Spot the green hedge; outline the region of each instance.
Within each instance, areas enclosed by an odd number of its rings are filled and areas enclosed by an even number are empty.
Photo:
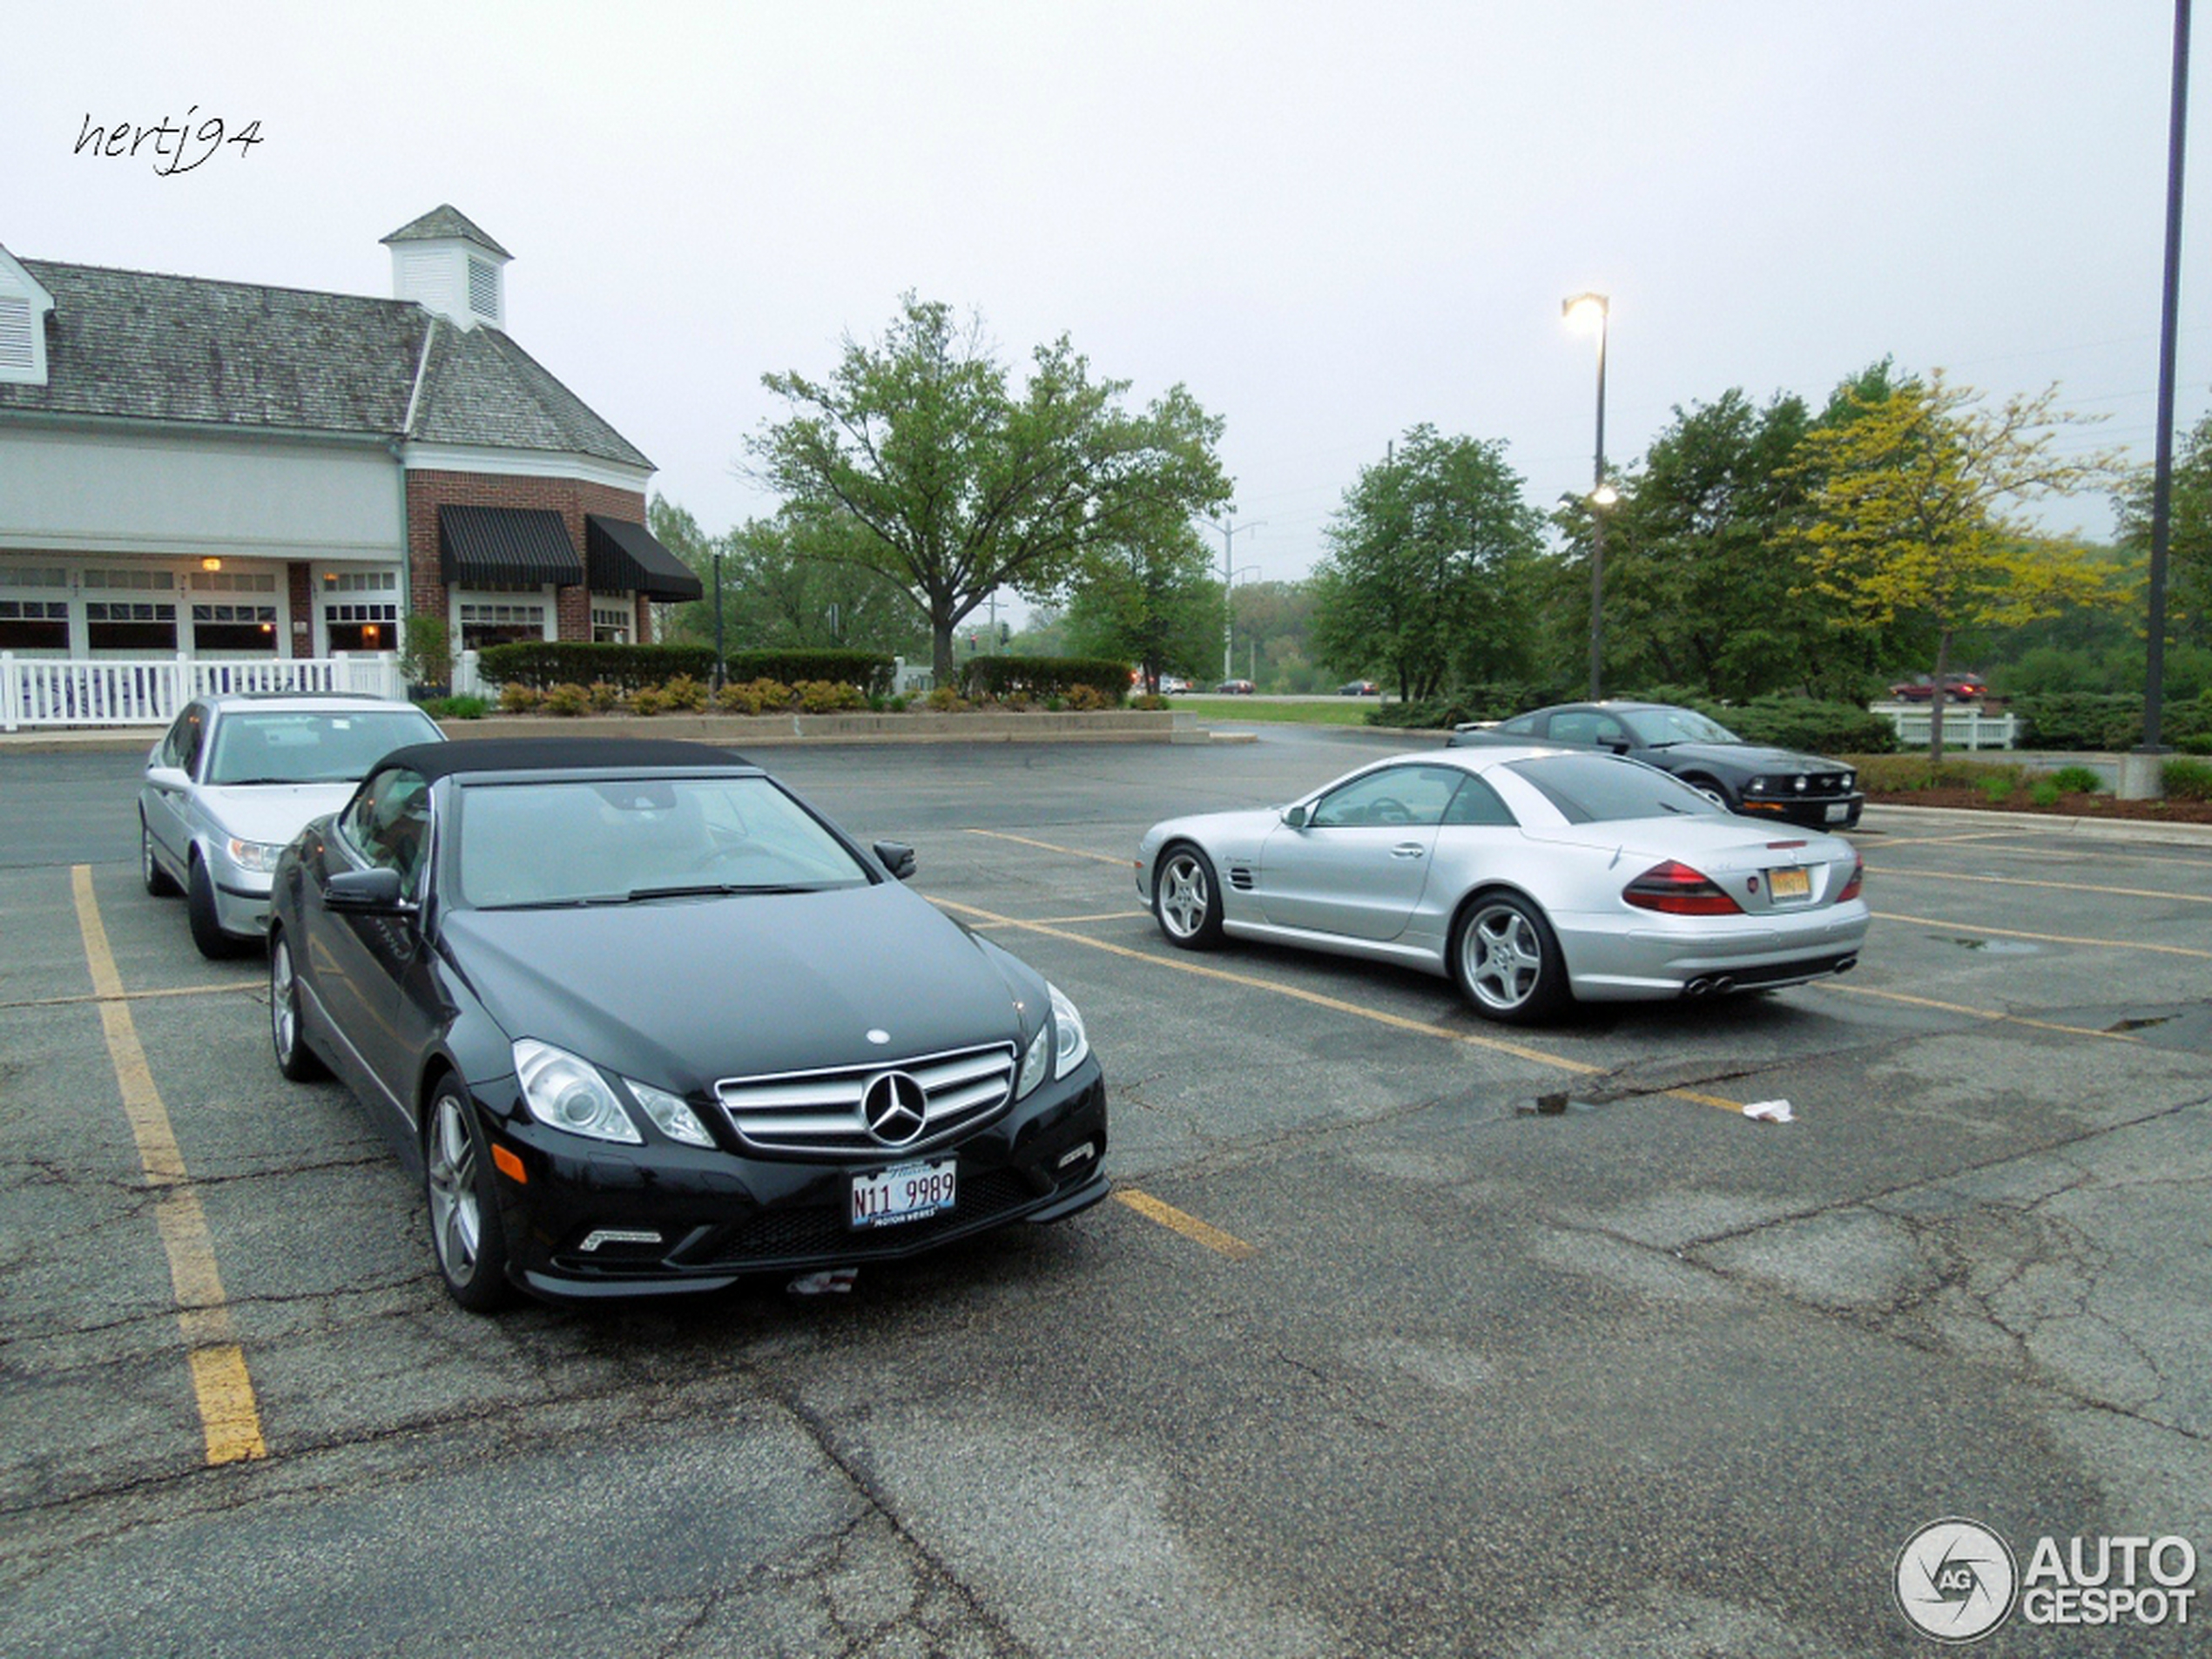
[[[486,681],[499,685],[519,684],[545,691],[556,685],[605,682],[628,693],[682,676],[708,679],[713,673],[714,654],[711,647],[527,641],[488,647],[480,654],[480,672]]]
[[[794,650],[751,650],[730,653],[725,659],[725,684],[741,684],[759,680],[775,681],[793,686],[817,682],[853,686],[866,697],[889,695],[897,668],[893,657],[864,651],[829,649]]]
[[[969,698],[1024,698],[1038,700],[1063,696],[1079,686],[1089,686],[1118,708],[1130,692],[1130,665],[1115,659],[990,656],[974,658],[960,667],[960,691]]]
[[[1474,720],[1501,718],[1479,710],[1477,705],[1454,698],[1409,702],[1387,702],[1367,711],[1364,718],[1370,726],[1404,730],[1446,729]]]
[[[1707,707],[1703,711],[1749,741],[1820,756],[1887,754],[1897,749],[1894,725],[1885,717],[1871,714],[1852,704],[1769,694],[1743,704],[1721,707]]]
[[[2027,724],[2025,744],[2036,748],[2067,751],[2119,752],[2134,748],[2142,742],[2144,708],[2142,697],[2131,694],[2067,692],[2029,695],[2013,699],[2011,706]],[[2166,703],[2161,708],[2161,738],[2165,743],[2185,746],[2212,736],[2212,694],[2188,701]]]

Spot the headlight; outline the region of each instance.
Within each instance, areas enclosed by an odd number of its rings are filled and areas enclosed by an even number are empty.
[[[1747,786],[1746,792],[1750,794],[1765,794],[1769,789],[1769,780],[1762,776],[1753,778]]]
[[[688,1103],[674,1094],[624,1077],[624,1085],[660,1130],[672,1140],[689,1144],[707,1147],[714,1145],[713,1138]]]
[[[533,1039],[520,1039],[513,1044],[514,1059],[526,1105],[533,1116],[550,1128],[604,1141],[643,1144],[643,1136],[597,1068],[578,1056]]]
[[[268,874],[273,872],[285,848],[283,845],[261,844],[231,837],[225,844],[229,859],[241,870]]]
[[[1015,1098],[1025,1096],[1043,1082],[1049,1067],[1054,1078],[1063,1077],[1081,1063],[1089,1053],[1087,1033],[1080,1013],[1064,994],[1048,981],[1050,1017],[1029,1043],[1024,1055],[1015,1089]]]

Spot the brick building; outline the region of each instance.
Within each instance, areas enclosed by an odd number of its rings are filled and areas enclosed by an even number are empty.
[[[395,649],[407,615],[443,616],[456,649],[522,638],[644,640],[651,602],[699,597],[702,585],[644,527],[651,462],[506,334],[505,250],[455,209],[442,206],[383,239],[393,253],[391,300],[17,259],[0,246],[0,649],[21,658],[302,657]]]

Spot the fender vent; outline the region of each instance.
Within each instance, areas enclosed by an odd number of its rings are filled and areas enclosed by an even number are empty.
[[[1255,876],[1250,867],[1232,864],[1228,870],[1228,880],[1230,885],[1239,891],[1251,892],[1255,886]]]

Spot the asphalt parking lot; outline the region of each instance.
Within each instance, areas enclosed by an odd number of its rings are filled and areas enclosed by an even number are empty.
[[[199,960],[179,904],[138,886],[132,756],[0,754],[0,1649],[12,1655],[516,1654],[1081,1656],[1820,1656],[1921,1654],[1891,1589],[1899,1547],[1940,1516],[1979,1518],[2027,1554],[2040,1535],[2212,1535],[2212,844],[2083,839],[2032,823],[1871,813],[1861,842],[1877,922],[1858,973],[1831,983],[1717,1003],[1610,1009],[1534,1032],[1485,1025],[1439,979],[1265,948],[1172,952],[1137,906],[1129,860],[1142,828],[1168,813],[1280,800],[1385,750],[1370,733],[1275,728],[1244,747],[1025,745],[789,749],[763,758],[859,836],[912,841],[920,891],[1038,966],[1081,1005],[1111,1083],[1116,1198],[1058,1228],[1014,1231],[863,1277],[850,1298],[797,1301],[765,1284],[686,1304],[471,1318],[448,1303],[432,1269],[418,1191],[341,1089],[282,1083],[268,1055],[263,963]],[[2190,1651],[2187,1627],[2040,1628],[2014,1618],[1976,1652],[2098,1656]],[[1778,1097],[1794,1122],[1747,1121],[1742,1105]]]

